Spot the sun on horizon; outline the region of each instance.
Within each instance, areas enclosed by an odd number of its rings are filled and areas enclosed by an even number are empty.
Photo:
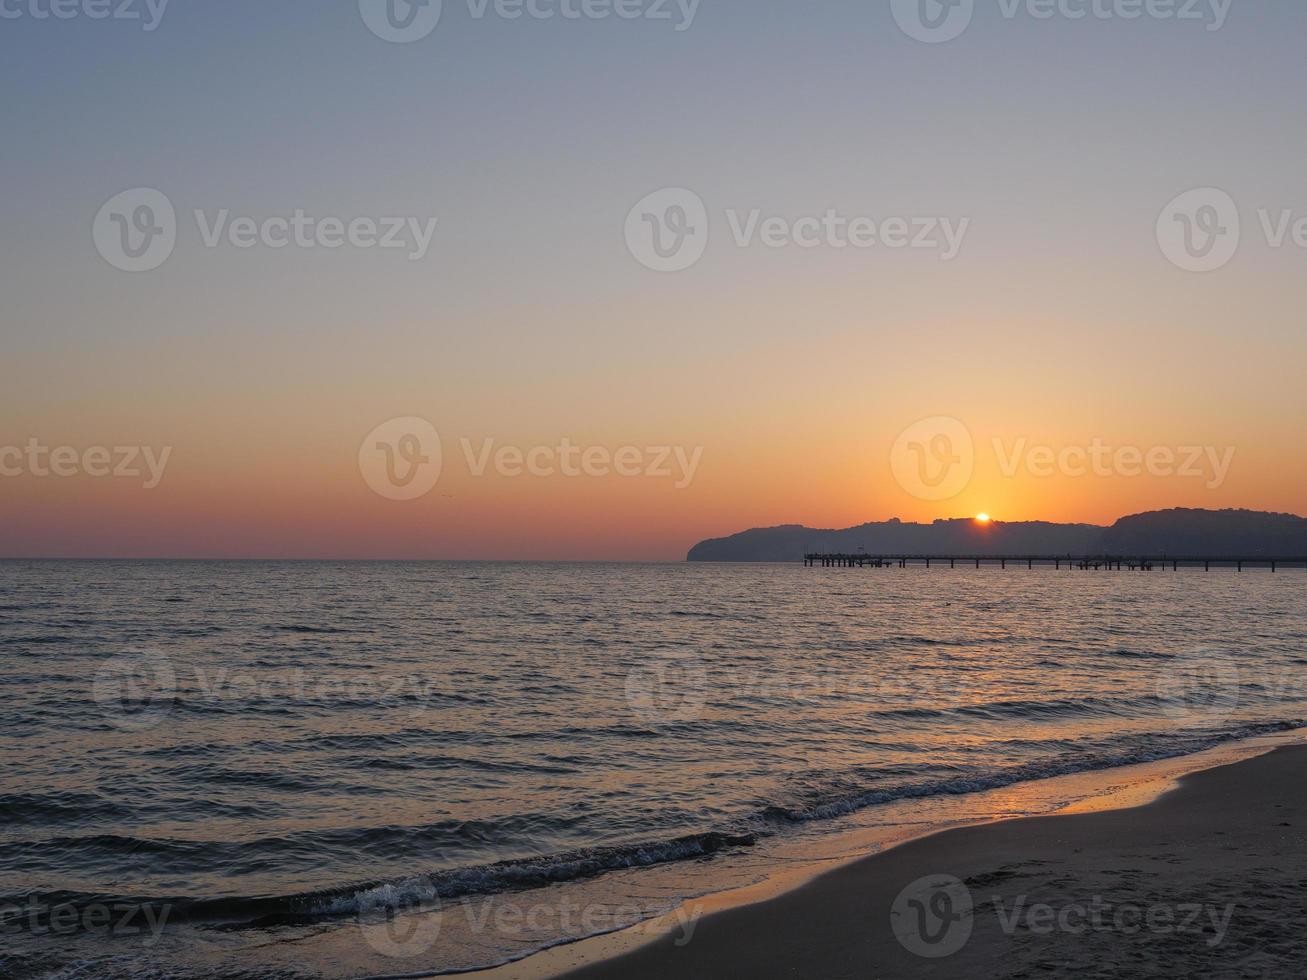
[[[990,524],[992,519],[989,514],[983,512],[976,515],[975,521],[980,524]]]

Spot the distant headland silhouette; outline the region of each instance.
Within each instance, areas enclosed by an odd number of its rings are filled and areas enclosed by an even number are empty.
[[[801,560],[806,552],[855,552],[933,555],[973,555],[1144,554],[1180,557],[1219,554],[1250,556],[1307,555],[1307,519],[1296,515],[1246,510],[1170,509],[1123,517],[1110,526],[1041,522],[979,522],[972,518],[940,519],[931,524],[906,523],[896,519],[843,529],[814,529],[798,525],[751,529],[728,537],[704,540],[690,550],[686,561],[759,562],[788,562]]]

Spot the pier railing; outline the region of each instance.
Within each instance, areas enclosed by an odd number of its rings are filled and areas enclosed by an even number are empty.
[[[1239,573],[1246,569],[1267,568],[1272,572],[1294,568],[1307,569],[1307,557],[1251,556],[1182,556],[1148,555],[1141,556],[1103,555],[948,555],[840,553],[811,552],[804,555],[804,564],[808,567],[883,568],[906,568],[910,565],[962,567],[998,566],[1051,567],[1057,570],[1131,571],[1178,570],[1182,568],[1201,568],[1206,571],[1218,568],[1236,569]]]

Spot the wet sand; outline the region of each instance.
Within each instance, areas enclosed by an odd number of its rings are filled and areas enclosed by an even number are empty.
[[[1256,758],[1185,776],[1178,787],[1145,807],[1015,820],[945,831],[848,864],[776,898],[715,913],[697,922],[687,942],[685,929],[675,930],[632,952],[565,974],[577,980],[661,978],[1045,977],[1074,971],[1095,977],[1188,976],[1238,977],[1303,976],[1307,968],[1307,802],[1307,746],[1287,746]]]

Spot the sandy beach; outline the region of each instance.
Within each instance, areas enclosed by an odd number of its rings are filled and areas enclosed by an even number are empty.
[[[1300,868],[1307,842],[1307,790],[1301,777],[1307,762],[1307,747],[1287,746],[1246,761],[1189,775],[1173,790],[1145,807],[1009,821],[942,832],[849,864],[774,899],[713,914],[699,922],[688,942],[682,929],[627,954],[565,974],[578,980],[683,977],[865,978],[870,977],[1031,977],[1076,972],[1098,977],[1179,976],[1251,977],[1300,975],[1307,958],[1301,923],[1307,912],[1307,877]]]

